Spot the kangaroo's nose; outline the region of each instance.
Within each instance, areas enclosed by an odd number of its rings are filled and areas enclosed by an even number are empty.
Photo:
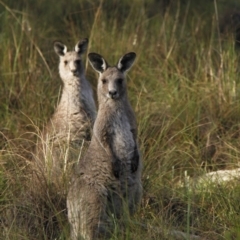
[[[77,73],[77,69],[71,69],[71,71],[74,75],[75,74]]]
[[[108,94],[112,97],[110,98],[114,98],[117,94],[117,91],[116,90],[112,90],[108,92],[110,93]]]

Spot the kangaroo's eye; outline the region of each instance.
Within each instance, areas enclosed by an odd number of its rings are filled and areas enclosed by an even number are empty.
[[[105,84],[107,83],[107,80],[106,79],[102,79],[102,83]]]
[[[77,60],[75,62],[78,66],[79,64],[80,66],[81,60]]]
[[[119,78],[118,80],[117,78],[117,83],[121,85],[123,81],[123,79]]]
[[[64,64],[67,65],[68,63],[67,59],[66,61],[65,59]]]

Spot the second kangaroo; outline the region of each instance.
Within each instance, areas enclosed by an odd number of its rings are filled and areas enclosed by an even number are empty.
[[[67,197],[68,217],[71,227],[71,239],[76,240],[82,237],[86,240],[90,240],[110,237],[113,227],[111,219],[112,215],[118,218],[122,216],[125,204],[130,213],[134,213],[141,200],[142,194],[141,173],[142,167],[137,140],[137,125],[134,113],[128,99],[127,92],[126,73],[131,67],[135,60],[136,54],[131,52],[121,57],[116,66],[111,67],[102,56],[96,53],[91,53],[87,56],[93,68],[99,73],[98,86],[97,90],[99,106],[97,117],[93,129],[93,136],[90,145],[84,158],[80,162],[78,167],[76,176],[74,178]]]
[[[77,156],[83,140],[90,140],[90,133],[96,117],[96,109],[92,89],[85,76],[84,69],[81,57],[84,52],[87,50],[88,40],[86,38],[79,41],[75,46],[74,51],[67,51],[67,48],[62,42],[54,42],[54,49],[60,59],[59,66],[59,73],[63,83],[63,88],[60,101],[52,117],[42,133],[42,138],[37,147],[37,163],[42,167],[39,169],[45,169],[52,175],[58,176],[62,173],[62,169],[66,169],[67,162],[72,154]]]

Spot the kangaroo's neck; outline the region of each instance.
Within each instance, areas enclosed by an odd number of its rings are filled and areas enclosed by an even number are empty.
[[[65,112],[66,116],[78,113],[84,106],[83,100],[84,90],[87,86],[87,81],[83,75],[80,79],[80,77],[73,77],[73,79],[68,79],[68,81],[64,81],[65,83],[64,82],[61,98],[58,106],[57,109],[59,111]]]
[[[114,111],[119,111],[124,110],[124,109],[129,107],[129,103],[127,98],[123,98],[118,100],[109,99],[105,99],[100,101],[99,104],[99,112],[106,112],[106,111],[110,114],[116,112]]]
[[[129,102],[127,98],[123,98],[125,99],[118,100],[114,100],[110,99],[104,101],[106,102],[100,102],[97,116],[97,120],[101,122],[101,123],[105,123],[107,126],[109,122],[112,122],[119,121],[119,116],[121,119],[123,115],[130,115],[127,113],[131,112],[131,107]]]
[[[114,137],[116,132],[121,132],[123,127],[124,128],[134,128],[134,117],[132,109],[130,104],[127,98],[126,99],[122,99],[120,100],[122,101],[109,99],[104,102],[100,102],[96,120],[94,126],[93,130],[95,138],[94,139],[103,143],[104,144],[109,144],[109,138],[113,138]]]

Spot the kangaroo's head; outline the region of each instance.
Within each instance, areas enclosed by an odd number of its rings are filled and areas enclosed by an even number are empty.
[[[136,55],[134,52],[130,52],[121,57],[118,62],[117,65],[112,67],[108,65],[107,61],[100,55],[96,53],[89,53],[88,56],[89,61],[93,68],[93,69],[99,73],[98,86],[98,94],[99,98],[104,99],[109,99],[116,100],[120,99],[125,96],[127,91],[126,88],[126,72],[130,69],[133,64],[136,57]]]
[[[54,49],[60,58],[59,68],[59,72],[62,79],[66,80],[70,80],[74,77],[80,77],[84,72],[81,56],[85,51],[86,51],[88,43],[88,39],[84,39],[80,40],[76,45],[73,51],[67,51],[67,47],[62,43],[58,41],[54,42]]]

